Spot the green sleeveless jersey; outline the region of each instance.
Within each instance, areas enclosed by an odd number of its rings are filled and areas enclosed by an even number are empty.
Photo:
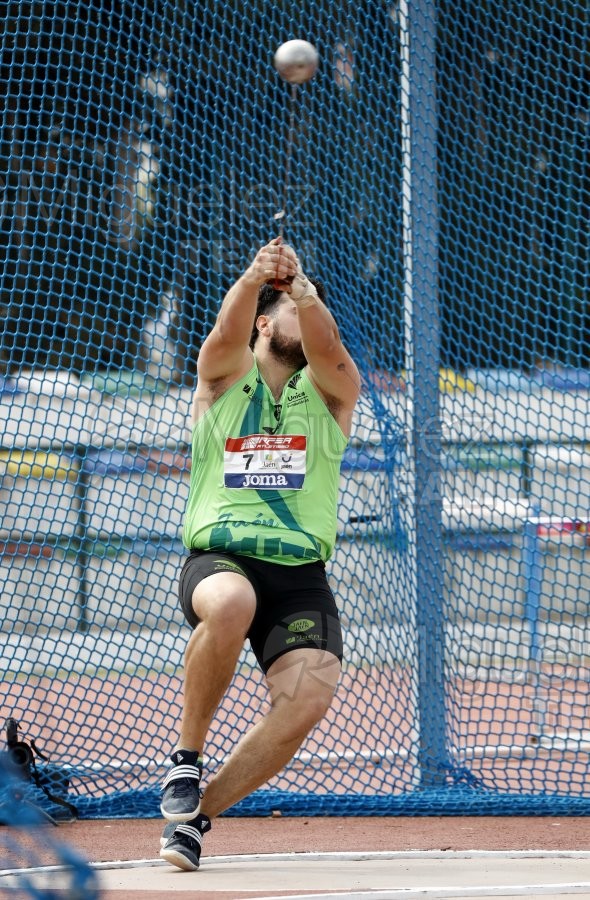
[[[254,363],[251,370],[213,404],[194,426],[192,438],[192,463],[189,499],[183,529],[183,542],[187,548],[224,551],[290,565],[329,559],[335,543],[340,466],[347,440],[305,371],[296,372],[288,381],[277,403]]]

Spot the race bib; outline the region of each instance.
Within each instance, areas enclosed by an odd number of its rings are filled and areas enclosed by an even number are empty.
[[[303,488],[306,471],[306,436],[298,435],[260,435],[256,434],[238,438],[228,438],[225,443],[224,456],[224,485],[229,488],[296,490]]]

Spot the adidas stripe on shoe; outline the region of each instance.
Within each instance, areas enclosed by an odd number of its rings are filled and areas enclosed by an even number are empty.
[[[200,782],[202,774],[202,758],[197,753],[192,751],[178,750],[173,753],[171,758],[173,765],[166,777],[163,784],[163,793],[160,808],[163,816],[171,822],[186,822],[194,818],[199,813],[201,796],[200,787]]]
[[[199,869],[203,836],[211,827],[211,823],[208,817],[201,814],[190,822],[181,823],[176,825],[173,832],[160,851],[160,857],[175,866],[185,871],[195,871]],[[169,826],[164,829],[165,833]]]

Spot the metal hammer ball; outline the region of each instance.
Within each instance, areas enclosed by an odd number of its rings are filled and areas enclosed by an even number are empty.
[[[317,70],[319,61],[319,56],[315,47],[310,43],[304,40],[291,40],[282,44],[275,53],[274,64],[280,76],[286,81],[292,84],[301,84],[311,79]]]

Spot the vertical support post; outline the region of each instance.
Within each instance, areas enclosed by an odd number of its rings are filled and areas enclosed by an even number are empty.
[[[542,647],[539,630],[539,616],[544,559],[538,536],[538,527],[540,519],[540,507],[535,503],[524,524],[523,547],[523,574],[525,598],[524,609],[524,624],[529,636],[529,652],[527,681],[533,692],[533,732],[529,740],[536,744],[540,739],[544,730],[545,718],[545,703],[540,693],[542,654]]]
[[[403,183],[402,209],[403,221],[405,358],[408,381],[406,426],[413,493],[414,532],[413,537],[415,606],[416,610],[418,683],[419,741],[418,755],[420,784],[423,789],[444,785],[447,763],[445,719],[442,520],[442,502],[440,490],[441,442],[439,387],[440,343],[438,277],[437,136],[436,97],[436,0],[402,0],[399,5],[401,53],[401,115]]]
[[[78,614],[78,623],[77,630],[84,633],[88,631],[88,568],[89,560],[87,530],[88,526],[88,517],[87,500],[89,481],[89,477],[85,464],[86,447],[80,445],[77,449],[77,457],[79,461],[78,479],[76,485],[76,493],[78,505],[78,524],[76,537],[78,564],[80,571],[80,578],[77,598]]]
[[[532,451],[532,441],[526,437],[522,442],[522,459],[520,483],[520,489],[522,494],[529,500],[532,488],[532,474],[533,470]]]

